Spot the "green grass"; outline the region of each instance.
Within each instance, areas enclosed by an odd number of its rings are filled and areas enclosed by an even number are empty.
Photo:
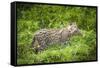
[[[82,29],[83,35],[81,36],[75,36],[71,38],[69,43],[65,45],[55,45],[49,46],[43,51],[37,54],[35,54],[31,48],[26,47],[23,54],[22,51],[20,54],[21,54],[21,57],[18,58],[17,61],[18,64],[33,64],[44,63],[48,63],[61,62],[65,62],[80,61],[84,61],[95,60],[96,58],[96,50],[95,52],[96,48],[96,44],[92,44],[97,42],[95,42],[96,38],[95,40],[95,35],[91,33],[93,33],[93,31],[83,31]],[[89,39],[91,39],[91,43],[90,41]],[[88,41],[87,39],[88,37]],[[22,54],[23,56],[22,58]]]

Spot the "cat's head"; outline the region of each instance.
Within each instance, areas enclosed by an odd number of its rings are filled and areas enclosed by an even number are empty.
[[[81,34],[81,32],[76,23],[77,22],[73,22],[69,24],[67,28],[68,30],[72,35]]]

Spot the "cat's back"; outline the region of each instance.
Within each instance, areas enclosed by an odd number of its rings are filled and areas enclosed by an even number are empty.
[[[55,34],[59,32],[59,29],[41,29],[37,31],[36,31],[34,35],[42,35],[46,34],[50,35],[51,34]]]

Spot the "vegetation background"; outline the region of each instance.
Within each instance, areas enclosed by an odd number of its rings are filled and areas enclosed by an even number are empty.
[[[17,3],[17,63],[18,65],[23,64],[31,64],[46,63],[63,62],[83,61],[89,61],[96,60],[96,25],[96,7],[85,7],[71,6],[59,5],[55,5],[37,4],[23,4],[19,3],[18,5]],[[63,46],[55,45],[50,46],[40,53],[39,54],[35,54],[32,49],[32,40],[36,31],[44,28],[48,29],[49,28],[53,29],[54,28],[64,28],[69,23],[73,21],[77,21],[76,22],[81,31],[83,35],[81,36],[73,36],[70,40],[70,44],[67,44]]]

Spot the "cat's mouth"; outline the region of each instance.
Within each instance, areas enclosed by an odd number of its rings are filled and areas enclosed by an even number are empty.
[[[74,35],[78,35],[83,36],[82,32],[80,32],[82,31],[78,29],[74,34]]]
[[[83,36],[82,32],[80,31],[82,30],[78,30],[78,35]]]

